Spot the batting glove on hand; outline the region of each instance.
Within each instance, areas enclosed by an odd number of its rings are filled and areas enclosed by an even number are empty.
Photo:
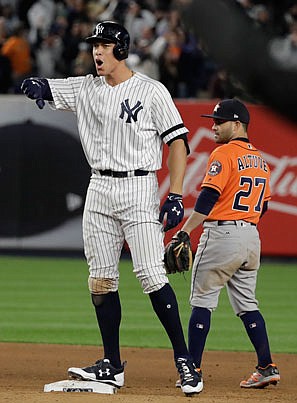
[[[159,221],[162,223],[165,215],[167,212],[167,217],[166,224],[164,228],[165,232],[177,226],[182,220],[184,216],[184,208],[182,200],[182,195],[177,194],[173,193],[169,193],[161,209],[159,217]]]
[[[37,100],[36,101],[36,103],[39,108],[39,109],[43,109],[45,105],[44,99],[49,100],[53,100],[50,88],[47,80],[42,78],[37,78],[31,77],[33,78],[28,78],[24,80],[21,86],[21,89],[28,98]]]

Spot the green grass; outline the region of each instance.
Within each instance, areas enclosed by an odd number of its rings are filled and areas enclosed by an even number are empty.
[[[0,257],[0,309],[1,313],[0,330],[0,342],[29,342],[92,345],[102,344],[97,328],[95,314],[91,303],[87,286],[88,269],[84,259],[12,257]],[[297,303],[296,293],[297,275],[297,264],[264,263],[259,273],[257,293],[261,311],[265,318],[269,334],[271,348],[273,352],[297,353],[297,323],[296,319]],[[122,305],[121,346],[157,347],[166,348],[170,347],[167,337],[153,311],[148,298],[143,292],[132,271],[131,260],[122,260],[121,265],[120,293]],[[207,342],[206,350],[253,351],[240,320],[233,313],[224,289],[221,294],[219,306],[212,316],[212,325]],[[190,281],[190,273],[184,276],[175,274],[169,277],[177,296],[183,325],[186,333],[190,311],[188,300]]]

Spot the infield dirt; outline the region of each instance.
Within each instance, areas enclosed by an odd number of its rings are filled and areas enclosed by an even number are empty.
[[[128,361],[125,370],[125,386],[113,395],[89,393],[42,392],[45,384],[67,379],[67,368],[71,366],[86,366],[94,362],[102,356],[102,349],[92,346],[49,345],[35,344],[0,343],[0,357],[1,361],[0,382],[0,403],[45,403],[54,402],[65,403],[76,402],[89,403],[93,402],[152,403],[178,403],[187,402],[196,403],[224,402],[232,403],[241,402],[297,402],[297,355],[291,354],[273,354],[274,359],[278,366],[281,374],[281,381],[278,385],[259,390],[248,390],[239,388],[239,382],[250,375],[256,365],[254,353],[226,352],[205,351],[203,367],[204,390],[198,395],[191,397],[184,396],[181,390],[174,388],[177,375],[173,360],[172,351],[164,349],[122,348],[122,359]]]

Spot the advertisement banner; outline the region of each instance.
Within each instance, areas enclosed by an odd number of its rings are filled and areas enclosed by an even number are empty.
[[[82,251],[83,246],[81,225],[83,204],[90,174],[80,143],[74,114],[60,111],[53,111],[47,106],[41,112],[32,101],[19,96],[2,96],[0,116],[0,182],[1,186],[0,201],[0,250],[65,250]],[[263,106],[248,105],[252,117],[248,132],[251,141],[263,154],[271,169],[272,199],[269,204],[269,210],[260,221],[259,228],[262,244],[262,254],[268,256],[297,256],[297,241],[296,237],[297,215],[297,126]],[[212,150],[216,147],[211,128],[213,120],[200,117],[202,113],[211,113],[216,102],[175,101],[189,131],[189,141],[191,152],[188,158],[188,163],[184,185],[185,220],[190,214],[200,191],[201,182],[204,176],[207,161]],[[160,196],[163,202],[169,191],[169,179],[166,161],[168,154],[168,147],[164,146],[164,166],[158,173],[160,188]],[[193,231],[192,242],[193,250],[196,250],[201,231],[201,227]],[[165,234],[165,243],[169,241],[181,225]]]
[[[1,95],[0,100],[1,104],[0,119],[0,251],[21,251],[25,250],[40,251],[82,251],[83,247],[82,232],[82,214],[86,191],[90,175],[90,169],[86,161],[79,139],[75,115],[71,113],[51,110],[47,104],[41,112],[37,107],[35,103],[25,97],[17,95]]]
[[[262,255],[281,256],[297,256],[297,238],[296,234],[297,222],[297,125],[290,122],[263,106],[247,105],[251,116],[251,122],[248,129],[249,140],[262,152],[271,169],[271,181],[272,199],[269,203],[269,210],[262,218],[258,226],[262,243]],[[188,158],[188,163],[184,185],[183,197],[185,209],[185,216],[183,223],[192,211],[200,191],[201,182],[204,176],[208,158],[212,150],[218,146],[214,141],[213,131],[211,129],[213,123],[212,119],[206,119],[199,116],[204,113],[212,113],[215,102],[175,102],[189,131],[189,142],[191,153]],[[159,172],[160,194],[163,202],[169,191],[169,180],[168,171],[165,167]],[[192,234],[192,246],[195,251],[202,229],[200,225]],[[165,244],[169,241],[179,227],[168,232],[165,237]],[[168,147],[164,149],[164,157],[166,160],[168,153]]]

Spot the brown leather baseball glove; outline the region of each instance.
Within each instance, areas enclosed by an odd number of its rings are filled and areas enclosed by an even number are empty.
[[[188,234],[184,231],[179,231],[165,247],[164,262],[167,274],[172,274],[177,272],[181,273],[190,270],[192,266],[192,253],[191,249],[190,238]]]

